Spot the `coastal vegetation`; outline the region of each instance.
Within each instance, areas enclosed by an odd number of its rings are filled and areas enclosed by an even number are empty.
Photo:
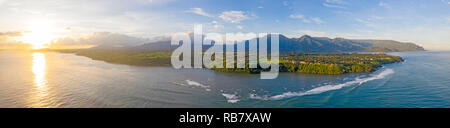
[[[352,73],[371,72],[385,64],[400,62],[404,60],[400,57],[383,54],[350,54],[356,52],[392,52],[415,51],[424,51],[423,47],[417,45],[412,43],[408,43],[389,40],[359,40],[339,38],[313,37],[306,35],[296,38],[289,38],[283,35],[279,35],[279,51],[280,55],[279,68],[279,72],[291,72],[317,74],[337,74]],[[124,64],[138,66],[171,66],[171,59],[172,51],[178,47],[170,45],[171,40],[162,40],[156,42],[134,45],[118,47],[109,45],[99,45],[95,47],[87,49],[67,50],[69,49],[59,50],[51,50],[60,52],[73,53],[77,55],[89,57],[94,60],[99,60],[116,64]],[[214,67],[212,70],[224,72],[257,73],[271,69],[264,69],[257,65],[257,68],[249,68],[248,54],[246,58],[238,61],[245,61],[245,68],[221,68]],[[224,58],[215,62],[223,62],[226,67],[230,67],[229,64],[235,64],[237,61],[229,62]],[[205,45],[202,50],[210,48],[212,46]],[[268,43],[272,43],[269,39]],[[260,61],[258,63],[265,63]]]
[[[55,51],[65,53],[73,53],[77,55],[82,56],[88,57],[94,60],[98,60],[116,64],[123,64],[137,66],[171,66],[171,52],[167,51],[144,51],[126,50],[122,50],[102,49],[79,49],[75,50],[52,50]]]
[[[384,64],[400,62],[404,61],[401,57],[397,56],[392,56],[384,54],[355,54],[357,53],[350,54],[346,53],[340,54],[330,54],[308,53],[300,53],[298,54],[284,54],[280,55],[279,68],[279,72],[292,72],[314,74],[328,74],[332,75],[334,74],[355,73],[373,72]],[[236,72],[255,73],[259,73],[262,71],[267,71],[270,69],[263,69],[259,67],[255,69],[250,68],[247,62],[245,68],[213,68],[213,70],[224,72]],[[248,62],[248,60],[245,61]]]
[[[385,64],[395,63],[404,61],[401,57],[384,54],[372,54],[340,53],[331,53],[327,54],[315,53],[291,53],[287,54],[281,54],[279,64],[279,72],[292,72],[314,74],[333,74],[356,73],[371,72]],[[66,53],[73,53],[77,55],[89,57],[94,60],[101,60],[109,63],[139,66],[171,66],[171,51],[146,51],[124,50],[104,50],[80,49],[78,50],[57,50],[55,51]],[[230,72],[249,73],[256,74],[262,71],[267,71],[271,69],[263,69],[258,64],[257,68],[249,68],[248,56],[246,56],[245,68],[217,68],[215,66],[212,70],[223,72]],[[236,67],[236,61],[232,62],[228,62],[224,57],[222,61],[226,67],[232,64]]]

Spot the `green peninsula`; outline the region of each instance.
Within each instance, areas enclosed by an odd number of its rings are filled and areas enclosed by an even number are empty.
[[[326,74],[333,75],[337,74],[354,73],[358,73],[373,72],[384,64],[388,64],[405,61],[401,57],[397,56],[393,56],[385,54],[360,54],[354,53],[350,54],[346,53],[332,53],[328,54],[312,53],[301,53],[297,54],[281,54],[279,63],[280,67],[279,72],[293,72],[313,74]],[[255,73],[259,73],[262,71],[267,71],[270,69],[266,69],[258,68],[254,69],[248,68],[248,62],[245,68],[213,68],[213,70],[224,72],[232,72]]]
[[[404,61],[401,57],[379,53],[375,54],[337,53],[329,53],[325,54],[319,53],[292,53],[288,54],[280,54],[280,72],[293,72],[313,74],[333,74],[358,73],[371,72],[385,64],[395,63]],[[54,51],[66,53],[73,53],[77,55],[88,57],[94,60],[98,60],[116,64],[122,64],[138,66],[171,66],[171,51],[145,51],[123,50],[106,50],[80,49],[78,50],[52,50]],[[213,68],[212,70],[223,72],[235,72],[256,74],[270,69],[263,69],[258,66],[258,68],[248,68],[248,59],[245,68]],[[225,60],[223,60],[225,66],[226,65]]]

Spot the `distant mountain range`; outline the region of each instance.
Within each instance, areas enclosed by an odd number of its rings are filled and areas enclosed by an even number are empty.
[[[305,35],[298,38],[289,38],[283,35],[280,35],[279,42],[280,53],[330,53],[353,52],[395,52],[418,51],[424,51],[424,48],[413,43],[409,43],[401,42],[390,40],[359,40],[339,38],[335,38],[333,39],[325,37],[312,37],[308,35]],[[170,40],[164,40],[155,42],[143,44],[138,46],[126,47],[126,49],[135,50],[146,50],[151,51],[172,50],[177,47],[170,45]],[[101,46],[94,48],[102,48]]]
[[[288,38],[280,34],[280,52],[284,53],[293,52],[321,53],[324,52],[330,53],[343,52],[394,52],[417,51],[424,51],[424,48],[413,43],[407,43],[390,40],[357,40],[340,38],[336,38],[332,39],[325,37],[313,37],[306,35],[299,38]]]

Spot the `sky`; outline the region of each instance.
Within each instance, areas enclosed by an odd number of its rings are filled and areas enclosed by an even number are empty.
[[[450,0],[219,0],[108,0],[0,0],[0,46],[18,46],[37,40],[35,36],[45,36],[49,38],[37,38],[42,42],[49,41],[57,45],[76,45],[126,42],[131,44],[146,43],[177,32],[186,32],[193,31],[194,24],[203,24],[203,32],[232,33],[240,32],[247,33],[280,33],[290,37],[299,37],[305,34],[313,36],[328,37],[332,38],[339,37],[354,39],[384,39],[411,42],[422,45],[427,49],[450,50]]]

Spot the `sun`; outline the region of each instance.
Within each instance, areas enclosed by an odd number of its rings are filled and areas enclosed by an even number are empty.
[[[49,45],[52,41],[53,40],[57,38],[55,34],[54,35],[55,30],[53,27],[52,22],[51,22],[47,20],[37,20],[30,22],[30,24],[28,26],[28,30],[30,31],[23,33],[23,36],[17,38],[17,40],[31,45],[32,47],[32,49],[37,49],[48,48]]]

